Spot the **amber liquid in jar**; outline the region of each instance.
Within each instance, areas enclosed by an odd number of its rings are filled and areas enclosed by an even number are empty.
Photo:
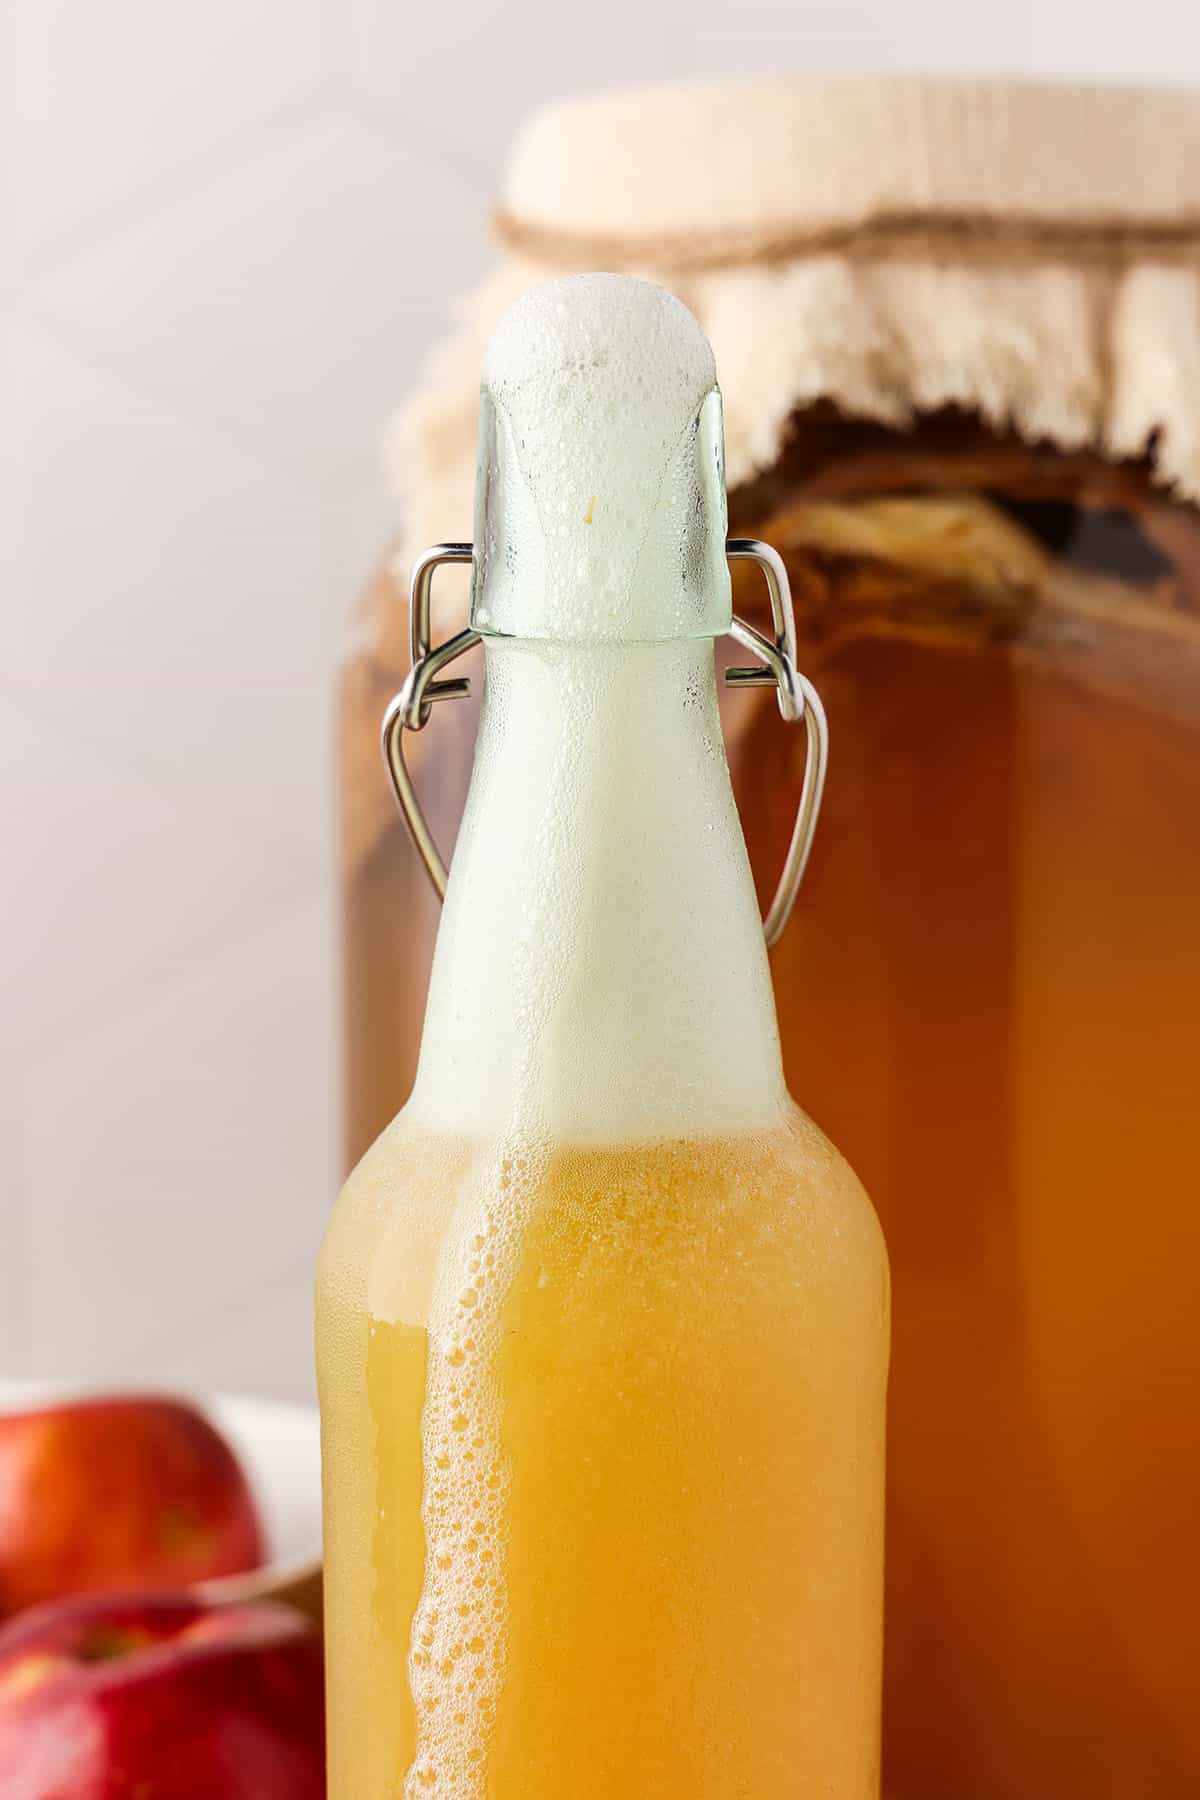
[[[1155,490],[1146,469],[1032,448],[946,414],[905,435],[812,413],[773,475],[731,498],[731,529],[773,541],[790,565],[805,669],[818,680],[830,717],[833,757],[821,829],[799,909],[772,960],[788,1083],[848,1156],[875,1200],[892,1256],[894,1315],[888,1463],[884,1791],[896,1800],[1185,1800],[1200,1790],[1200,1581],[1194,1519],[1200,1506],[1200,1307],[1196,1075],[1200,1065],[1200,514]],[[437,906],[376,776],[357,773],[355,786],[378,795],[379,813],[350,821],[346,893],[349,1152],[356,1157],[401,1103],[410,1085]],[[730,766],[763,899],[774,881],[794,812],[803,753],[761,695],[725,697]],[[448,849],[469,774],[472,708],[441,707],[416,777]],[[350,766],[375,769],[378,715],[402,672],[384,657],[350,669],[343,735]],[[761,596],[742,582],[737,609],[762,612]]]

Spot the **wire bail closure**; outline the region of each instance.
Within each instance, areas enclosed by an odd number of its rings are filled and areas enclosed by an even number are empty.
[[[766,942],[771,948],[782,934],[795,903],[815,835],[828,762],[828,725],[817,690],[797,668],[795,627],[789,580],[783,560],[771,546],[758,540],[733,538],[726,541],[727,560],[753,562],[763,570],[771,602],[773,640],[734,615],[729,634],[756,659],[758,666],[727,669],[725,678],[728,685],[775,687],[780,713],[787,723],[806,723],[807,754],[798,810],[782,873],[763,923]],[[434,572],[442,565],[473,562],[472,543],[447,543],[429,547],[417,560],[412,571],[410,615],[411,669],[401,689],[388,707],[382,723],[381,741],[384,760],[398,806],[439,898],[444,898],[448,871],[431,833],[404,756],[403,732],[424,730],[436,702],[470,694],[470,678],[440,679],[445,669],[481,641],[480,633],[468,627],[435,648],[431,646],[431,595]]]

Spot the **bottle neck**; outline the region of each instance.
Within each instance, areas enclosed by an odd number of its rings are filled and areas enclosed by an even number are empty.
[[[769,1122],[785,1099],[773,998],[760,919],[719,730],[712,640],[582,645],[491,639],[486,641],[486,686],[474,775],[453,863],[434,964],[418,1077],[408,1112],[413,1123],[458,1136],[530,1133],[566,1143],[614,1144],[743,1130]]]

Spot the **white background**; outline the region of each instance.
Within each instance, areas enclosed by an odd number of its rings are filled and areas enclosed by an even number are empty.
[[[8,0],[4,21],[8,263],[0,272],[7,359],[2,404],[6,570],[0,612],[0,1372],[213,1384],[295,1397],[310,1392],[310,1266],[337,1176],[337,923],[332,896],[331,691],[339,636],[350,599],[396,517],[377,450],[388,418],[446,320],[449,300],[487,265],[484,224],[498,160],[520,116],[542,99],[582,89],[677,77],[801,70],[1034,73],[1200,83],[1200,13],[1194,4],[935,0],[605,0],[599,5],[435,0]]]

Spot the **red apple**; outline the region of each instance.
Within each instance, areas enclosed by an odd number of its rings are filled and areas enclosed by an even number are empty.
[[[115,1596],[79,1597],[30,1611],[0,1631],[0,1790],[5,1800],[321,1800],[325,1793],[323,1695],[320,1641],[313,1627],[291,1608],[265,1603],[213,1608],[190,1596]]]
[[[201,1413],[183,1402],[151,1397],[113,1397],[76,1401],[0,1417],[0,1619],[21,1608],[74,1592],[181,1588],[198,1581],[252,1569],[265,1560],[262,1533],[248,1484],[229,1446]]]

